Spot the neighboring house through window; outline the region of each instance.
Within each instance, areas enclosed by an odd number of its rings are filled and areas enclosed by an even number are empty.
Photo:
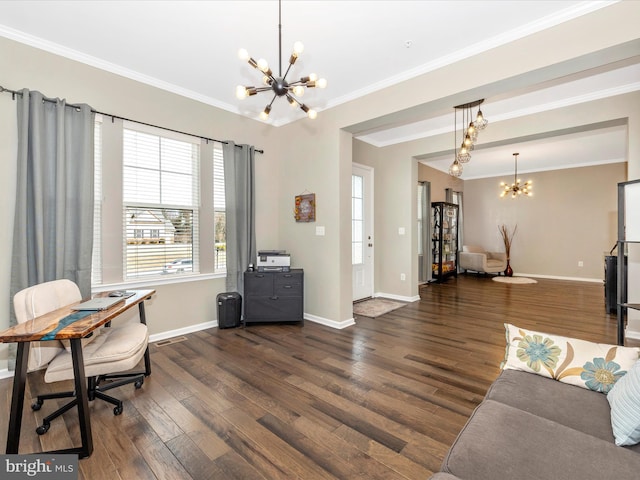
[[[132,129],[136,126],[126,125],[123,134],[123,207],[126,244],[124,255],[124,272],[126,280],[162,274],[166,265],[179,260],[192,260],[193,272],[198,272],[198,250],[199,164],[199,142],[194,139],[176,139]],[[151,237],[150,230],[157,230],[161,233],[155,238]]]
[[[224,198],[224,170],[221,145],[205,142],[199,138],[125,121],[103,123],[99,117],[96,121],[96,139],[102,139],[102,128],[111,129],[109,137],[114,145],[96,141],[96,217],[94,239],[93,284],[139,281],[174,273],[184,275],[207,273],[224,273],[226,269],[226,216]],[[103,148],[121,153],[121,163],[116,165],[114,155],[109,155],[112,165],[103,165]],[[109,184],[102,172],[111,167],[111,181],[116,178],[115,169],[119,169],[120,185]],[[201,205],[201,189],[213,192],[213,204]],[[201,164],[201,153],[206,151],[209,164],[204,170]],[[201,171],[213,171],[212,177],[204,178]],[[120,231],[120,245],[116,244],[115,230]],[[120,210],[121,223],[117,226],[116,209]],[[117,265],[116,251],[121,251],[120,266]],[[207,232],[207,237],[201,240],[200,231]],[[112,192],[121,192],[117,200]]]

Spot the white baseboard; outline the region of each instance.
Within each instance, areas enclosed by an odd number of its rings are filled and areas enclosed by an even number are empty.
[[[304,314],[304,319],[333,328],[338,329],[343,329],[356,324],[354,319],[354,317],[340,322],[309,314]]]
[[[533,278],[539,278],[561,280],[574,281],[578,281],[596,283],[603,283],[604,279],[600,278],[597,279],[580,277],[570,277],[560,276],[546,275],[536,274],[518,273],[514,273],[514,276],[528,277]]]
[[[211,328],[214,328],[218,326],[217,320],[214,321],[206,322],[174,330],[167,331],[155,334],[150,335],[149,340],[151,343],[195,332]]]
[[[150,337],[150,342],[155,342],[211,328],[214,328],[218,326],[218,321],[211,321],[183,328],[152,335]],[[340,322],[305,313],[304,315],[304,319],[333,328],[338,329],[346,328],[355,324],[355,320],[352,318]]]
[[[218,320],[202,323],[183,328],[150,335],[149,341],[152,343],[163,340],[211,328],[218,327]],[[354,317],[340,322],[309,314],[304,314],[304,319],[336,329],[343,329],[352,326],[356,324]],[[420,299],[420,297],[406,297],[390,294],[379,293],[374,296],[394,299],[400,301],[412,302]],[[640,339],[640,331],[626,330],[625,334],[625,338]],[[6,369],[0,369],[0,380],[13,377],[13,371]],[[553,277],[543,277],[547,279]],[[527,275],[532,277],[535,275]]]
[[[420,300],[420,296],[418,295],[411,297],[404,296],[388,293],[380,292],[374,293],[374,297],[381,297],[393,300],[401,301],[410,303],[413,302]]]
[[[218,325],[218,321],[214,320],[178,329],[153,334],[149,336],[149,342],[152,343],[160,341],[211,328],[216,328]],[[353,318],[342,322],[338,322],[307,314],[304,315],[305,320],[308,320],[337,329],[342,329],[356,324]],[[5,368],[0,370],[0,379],[13,378],[14,372]]]
[[[625,331],[625,338],[628,338],[640,340],[640,331],[628,330],[627,328]]]

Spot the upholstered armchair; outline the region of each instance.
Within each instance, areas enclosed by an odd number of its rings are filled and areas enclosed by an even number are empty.
[[[507,260],[506,253],[502,252],[487,252],[481,246],[468,245],[464,245],[459,255],[459,267],[464,271],[468,270],[483,273],[503,273],[507,267]]]

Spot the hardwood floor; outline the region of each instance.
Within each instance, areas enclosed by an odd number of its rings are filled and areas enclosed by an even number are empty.
[[[153,373],[139,391],[127,385],[116,390],[116,395],[125,400],[124,413],[114,417],[111,406],[96,400],[90,405],[95,449],[92,457],[80,461],[80,479],[142,479],[424,479],[439,469],[443,456],[495,377],[504,354],[504,322],[538,330],[607,343],[616,343],[615,317],[605,314],[603,286],[599,284],[541,279],[534,285],[509,285],[492,282],[490,277],[468,275],[420,289],[421,300],[377,318],[357,317],[355,326],[340,331],[309,322],[301,325],[258,325],[243,329],[212,329],[188,335],[185,340],[160,347],[151,345]],[[39,438],[34,432],[38,419],[53,410],[55,402],[46,402],[39,413],[25,407],[20,454],[69,447],[79,439],[75,409],[53,422],[50,431]],[[0,380],[0,446],[4,452],[12,379]],[[50,389],[63,390],[70,384],[44,385],[41,373],[32,373],[28,383],[27,397]]]

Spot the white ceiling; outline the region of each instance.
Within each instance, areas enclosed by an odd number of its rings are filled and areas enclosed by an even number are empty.
[[[1,5],[0,35],[189,97],[241,115],[256,118],[273,95],[265,92],[241,101],[235,98],[235,85],[255,85],[261,81],[259,73],[237,58],[238,48],[245,47],[254,58],[266,58],[274,71],[278,71],[278,4],[277,0],[245,1],[3,1]],[[614,2],[554,1],[332,1],[286,0],[282,2],[282,55],[285,68],[294,41],[302,40],[306,48],[287,77],[288,81],[313,72],[328,79],[327,89],[310,89],[301,100],[320,112],[361,96],[607,6]],[[520,151],[519,166],[520,171],[565,167],[569,159],[581,164],[586,157],[597,163],[624,161],[625,125],[608,125],[596,132],[577,132],[551,139],[530,139],[474,150],[472,162],[465,167],[464,179],[500,175],[513,170],[513,151]],[[545,85],[516,97],[488,99],[482,109],[492,122],[640,89],[639,65],[630,65],[552,86]],[[452,111],[444,115],[401,126],[392,123],[357,137],[374,145],[383,146],[454,130]],[[269,122],[277,126],[305,117],[301,109],[291,109],[285,100],[276,98]],[[441,157],[425,155],[424,162],[446,172],[451,161],[449,153]],[[9,88],[21,88],[25,85],[3,85]]]

